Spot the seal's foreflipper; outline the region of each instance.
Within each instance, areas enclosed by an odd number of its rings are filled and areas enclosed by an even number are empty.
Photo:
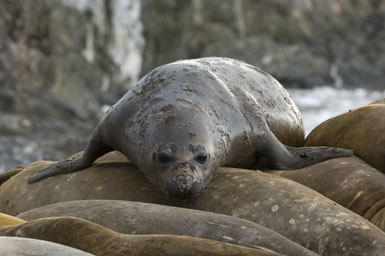
[[[31,183],[41,180],[48,177],[55,176],[61,174],[79,171],[84,169],[90,167],[95,160],[101,156],[113,150],[110,146],[108,146],[101,140],[96,136],[99,131],[100,130],[96,129],[83,155],[77,158],[72,159],[68,160],[64,160],[57,163],[52,164],[45,167],[34,174],[29,178],[28,182]]]
[[[270,131],[266,133],[264,145],[260,154],[267,159],[271,167],[275,169],[284,170],[300,169],[329,159],[340,157],[347,157],[352,155],[354,151],[346,149],[330,147],[292,147],[286,146],[279,142],[279,141]]]
[[[47,166],[35,173],[29,178],[28,182],[31,183],[41,180],[48,177],[66,173],[75,172],[86,168],[90,166],[91,165],[86,165],[82,164],[83,157],[79,157],[74,159],[61,161]]]

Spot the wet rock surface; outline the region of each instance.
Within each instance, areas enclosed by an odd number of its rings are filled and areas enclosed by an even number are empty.
[[[104,104],[110,105],[125,92],[137,75],[133,74],[134,69],[126,69],[133,56],[137,50],[133,50],[132,44],[140,43],[141,36],[137,35],[135,40],[127,40],[137,33],[139,23],[126,17],[137,17],[133,15],[120,16],[124,13],[138,13],[138,1],[78,1],[43,0],[28,2],[18,1],[1,1],[0,6],[0,152],[0,171],[4,170],[39,159],[63,159],[86,146],[90,132],[103,113],[101,109]],[[121,17],[118,22],[116,17]]]
[[[32,161],[45,158],[60,159],[68,157],[74,150],[82,149],[86,145],[89,134],[92,130],[94,121],[88,121],[79,117],[69,107],[51,100],[55,97],[48,91],[43,91],[38,95],[34,92],[25,86],[13,84],[13,88],[3,88],[0,92],[0,97],[8,94],[12,95],[12,104],[7,105],[7,109],[2,108],[0,111],[0,171],[2,171],[21,164],[26,164]]]
[[[145,44],[142,74],[146,73],[152,68],[178,59],[208,56],[224,56],[240,59],[268,71],[286,86],[293,85],[307,87],[322,84],[330,84],[352,86],[371,85],[378,88],[383,88],[384,50],[383,39],[385,35],[385,3],[381,1],[357,1],[347,0],[337,1],[329,0],[320,2],[315,0],[281,1],[259,1],[245,0],[241,1],[221,0],[208,1],[196,0],[185,1],[171,0],[159,2],[144,0],[142,11],[142,20],[144,27]]]

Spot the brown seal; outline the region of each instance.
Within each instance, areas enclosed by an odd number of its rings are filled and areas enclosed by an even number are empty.
[[[242,168],[253,168],[261,157],[266,158],[272,167],[280,169],[295,169],[310,165],[331,158],[352,155],[350,150],[320,147],[316,148],[296,148],[290,146],[302,146],[304,137],[303,125],[299,111],[284,88],[273,77],[257,68],[237,60],[214,57],[179,61],[156,68],[142,79],[113,106],[96,128],[83,156],[51,165],[34,174],[29,181],[34,182],[53,175],[82,170],[90,166],[99,157],[113,150],[120,151],[131,161],[156,185],[169,197],[183,199],[198,195],[209,182],[216,169],[221,166],[228,166]]]
[[[183,202],[169,201],[155,189],[134,165],[127,162],[114,161],[113,153],[86,170],[79,172],[60,175],[31,184],[27,184],[29,176],[48,163],[36,163],[29,168],[21,172],[0,186],[0,211],[9,214],[13,215],[42,206],[59,202],[92,199],[111,199],[137,201],[178,206],[228,215],[252,221],[276,232],[321,255],[382,255],[385,250],[385,233],[365,219],[325,197],[317,192],[294,181],[272,174],[243,169],[227,168],[219,168],[213,181],[199,197]]]
[[[332,146],[353,149],[355,154],[379,170],[385,173],[385,104],[381,103],[384,99],[373,102],[373,103],[350,111],[332,118],[322,123],[311,132],[306,139],[305,144],[307,146]]]
[[[301,169],[288,172],[273,170],[267,172],[273,173],[300,183],[322,194],[330,199],[362,216],[370,221],[381,229],[385,231],[385,174],[372,167],[357,157],[331,159],[315,165]]]
[[[370,103],[371,104],[385,104],[385,97],[383,98],[382,98]]]
[[[25,223],[25,221],[19,218],[14,217],[6,214],[0,213],[0,227],[6,226],[15,225],[23,223]]]
[[[83,219],[72,217],[55,217],[28,221],[27,223],[14,226],[5,227],[0,229],[0,236],[21,236],[54,242],[82,250],[97,255],[115,255],[150,256],[154,255],[175,256],[189,255],[216,256],[245,255],[256,256],[284,256],[274,252],[261,249],[254,249],[220,242],[206,239],[185,236],[165,235],[124,235],[110,230],[102,226]]]
[[[198,237],[254,248],[264,247],[270,250],[290,256],[315,256],[315,254],[294,242],[256,223],[233,217],[204,211],[162,205],[128,201],[116,200],[78,200],[76,201],[64,202],[40,207],[20,214],[18,217],[28,220],[59,216],[70,216],[82,218],[101,225],[119,233],[126,234],[167,234]]]
[[[17,166],[16,168],[6,171],[2,173],[0,173],[0,185],[24,169],[24,166],[22,165]]]

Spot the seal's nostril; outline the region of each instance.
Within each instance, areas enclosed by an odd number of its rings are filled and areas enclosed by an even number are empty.
[[[192,196],[196,196],[199,195],[203,188],[203,183],[199,182],[195,182],[197,183],[193,183],[191,190],[191,194]]]
[[[180,191],[178,186],[176,182],[168,182],[166,188],[169,196],[174,197],[178,197],[180,195]]]
[[[181,174],[183,175],[179,175],[176,177],[176,181],[182,193],[187,193],[191,190],[192,182],[193,184],[193,179],[192,177],[188,175],[185,175]]]
[[[178,199],[185,199],[199,195],[203,188],[203,183],[199,182],[192,182],[192,180],[187,178],[180,178],[176,180],[178,181],[171,181],[167,183],[165,188],[167,192],[166,191],[167,195],[171,198]]]

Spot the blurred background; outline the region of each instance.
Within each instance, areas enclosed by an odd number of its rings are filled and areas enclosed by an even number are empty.
[[[302,112],[306,133],[321,122],[331,117],[385,96],[385,1],[380,0],[117,0],[0,0],[0,171],[41,159],[60,160],[84,149],[92,130],[105,111],[145,74],[157,66],[180,59],[208,56],[223,56],[240,59],[263,69],[277,78],[290,93]]]

